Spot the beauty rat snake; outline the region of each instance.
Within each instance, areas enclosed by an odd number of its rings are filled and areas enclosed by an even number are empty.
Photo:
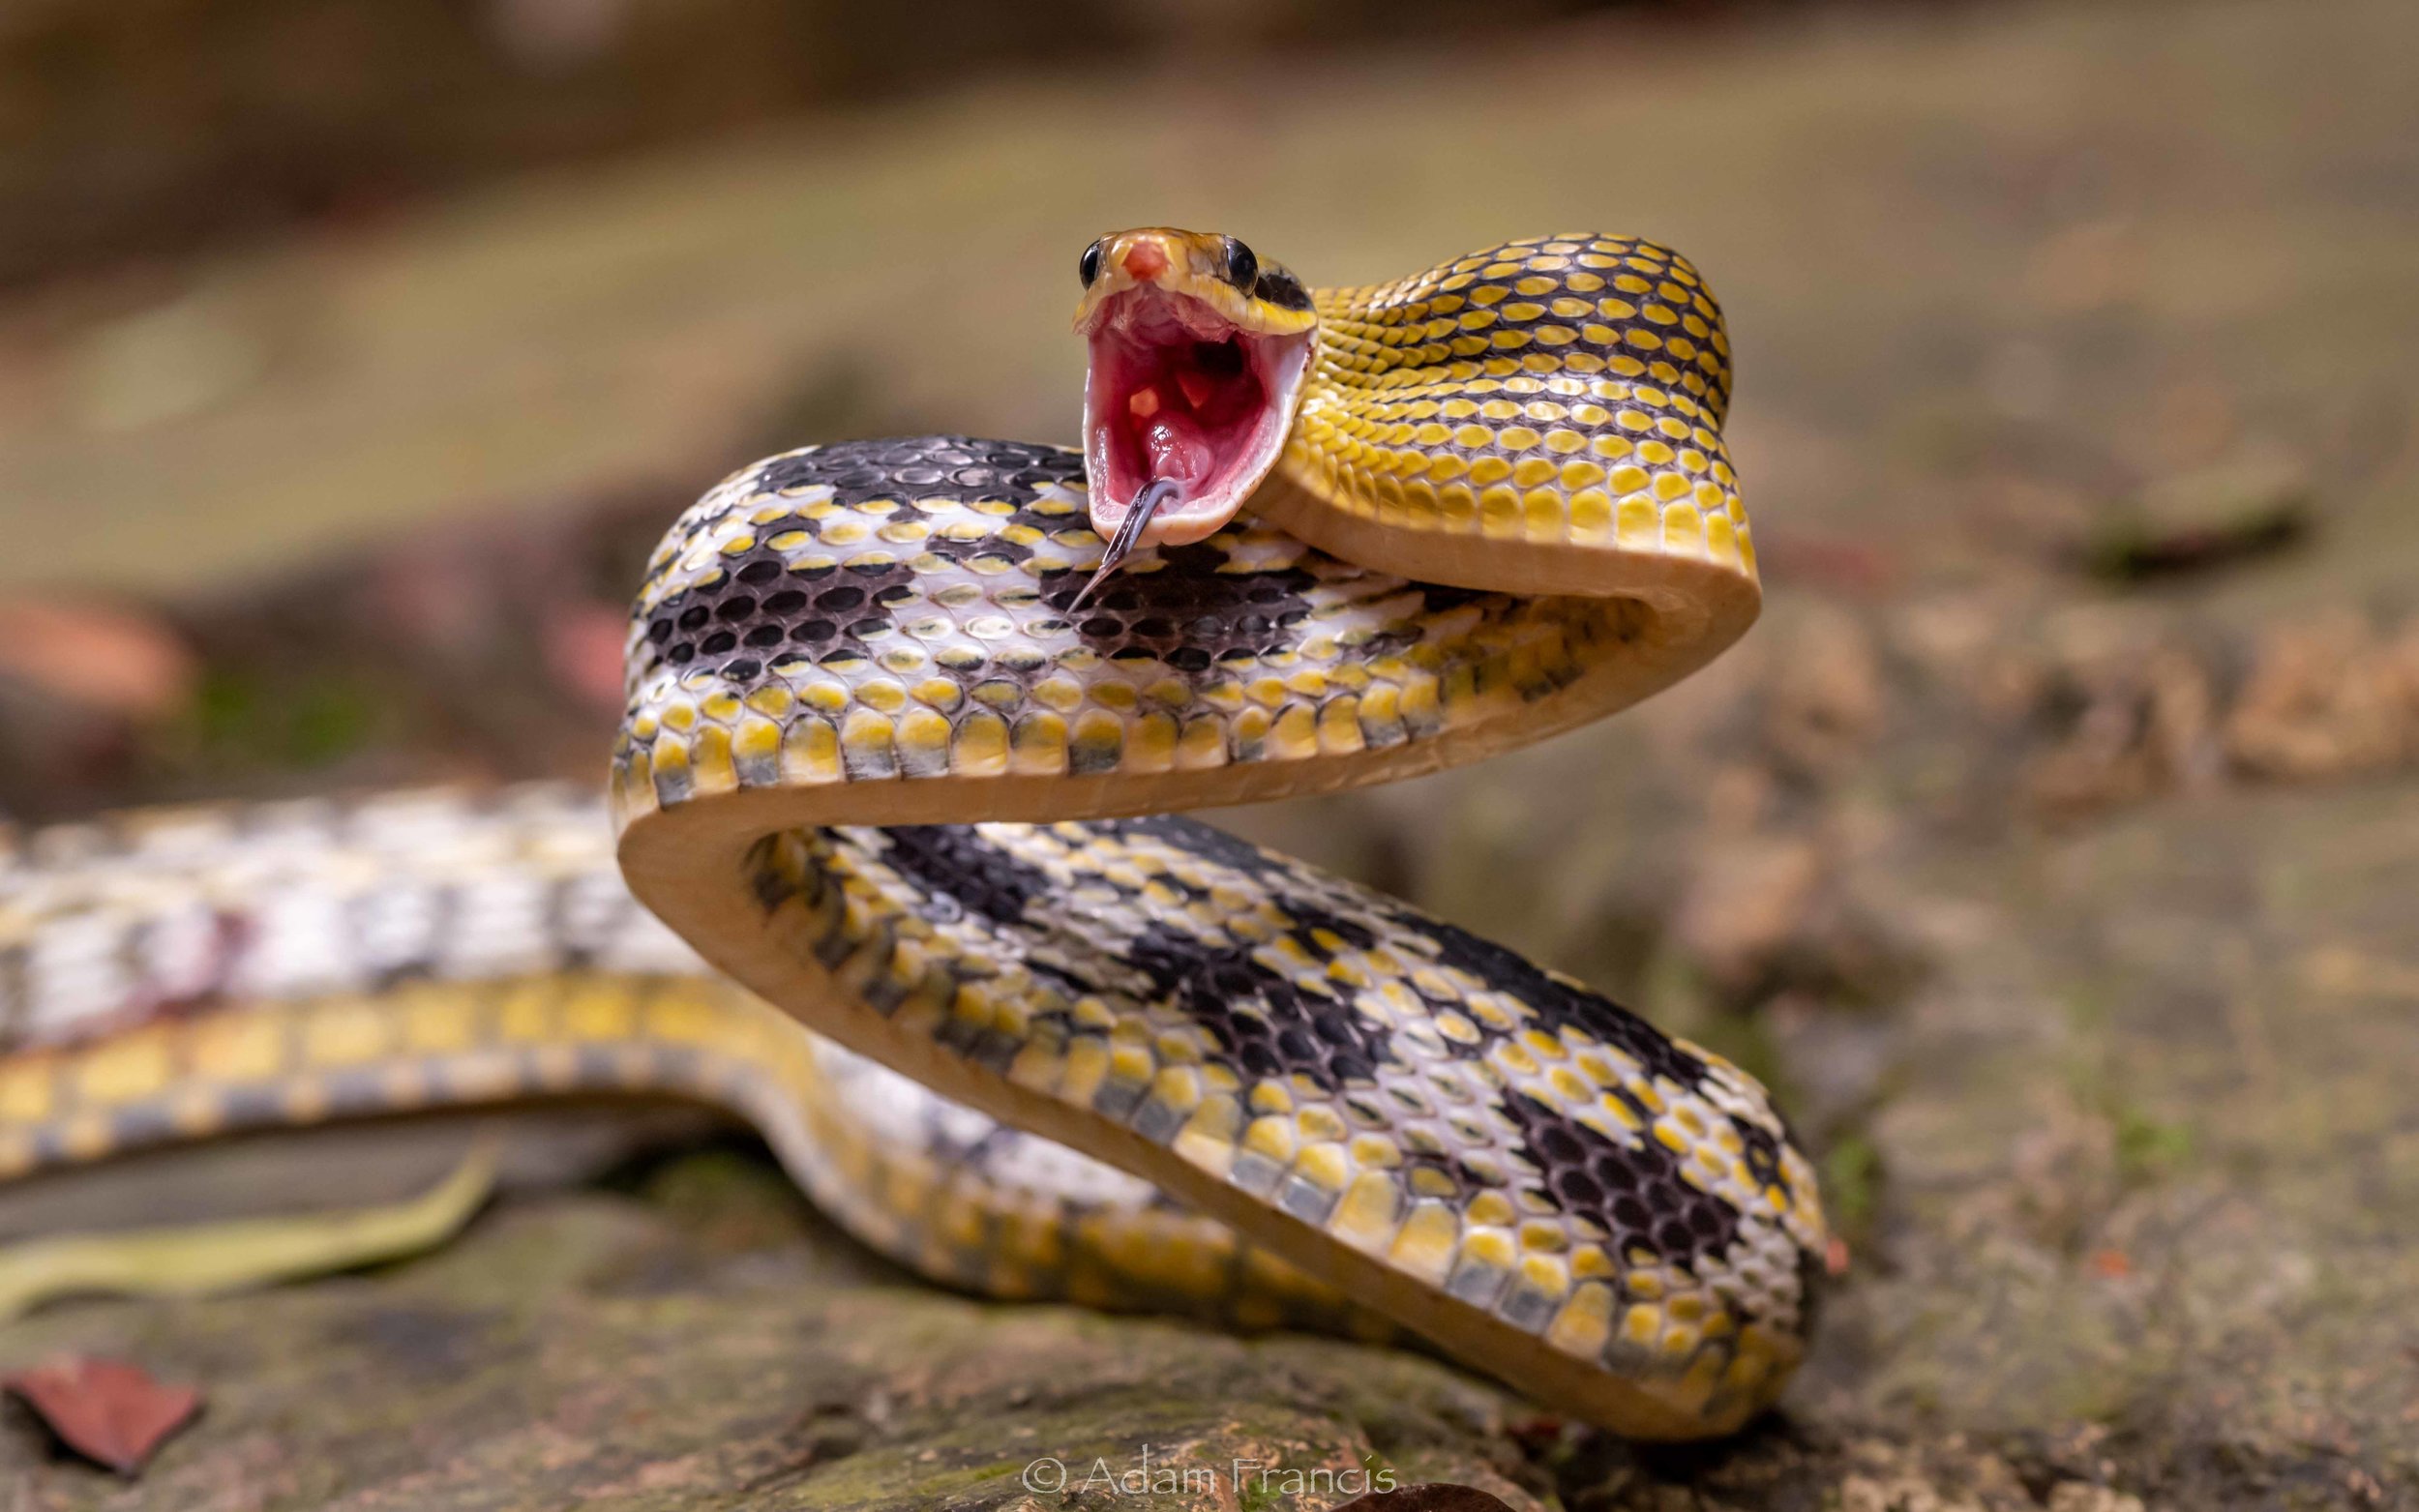
[[[612,836],[592,804],[557,789],[142,814],[24,837],[0,873],[0,1178],[59,1171],[140,1147],[348,1116],[613,1091],[705,1099],[754,1120],[808,1193],[866,1241],[940,1282],[997,1294],[1186,1310],[1239,1326],[1404,1327],[1543,1401],[1632,1436],[1725,1433],[1772,1401],[1802,1354],[1825,1234],[1811,1170],[1753,1080],[1578,985],[1401,904],[1165,812],[1336,790],[1477,759],[1618,709],[1693,670],[1745,631],[1760,604],[1752,548],[1720,434],[1730,377],[1719,311],[1689,263],[1641,240],[1580,234],[1510,243],[1382,286],[1313,292],[1233,238],[1145,228],[1087,249],[1078,326],[1090,341],[1082,451],[946,436],[813,446],[743,468],[678,519],[648,567],[628,639],[627,714],[612,754]]]

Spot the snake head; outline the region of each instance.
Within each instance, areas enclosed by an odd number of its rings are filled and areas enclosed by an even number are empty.
[[[1281,457],[1316,342],[1317,318],[1308,293],[1295,277],[1232,237],[1165,228],[1142,228],[1104,236],[1085,250],[1080,268],[1086,290],[1074,322],[1090,345],[1083,431],[1093,530],[1105,541],[1135,547],[1201,541],[1227,523]],[[1151,507],[1138,529],[1120,529],[1147,491]]]

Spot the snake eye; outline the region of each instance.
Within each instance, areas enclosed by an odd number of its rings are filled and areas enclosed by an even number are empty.
[[[1096,281],[1100,271],[1103,251],[1101,242],[1096,240],[1084,251],[1079,261],[1079,276],[1082,285],[1088,288]]]
[[[1246,295],[1252,292],[1258,278],[1259,266],[1256,254],[1242,242],[1230,236],[1222,238],[1223,279]]]

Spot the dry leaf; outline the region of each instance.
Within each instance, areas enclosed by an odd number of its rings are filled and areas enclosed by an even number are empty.
[[[189,698],[199,675],[198,659],[170,627],[136,608],[44,600],[0,602],[0,674],[17,678],[78,707],[134,720],[163,718]]]
[[[138,1472],[159,1447],[199,1410],[203,1399],[194,1387],[164,1385],[138,1366],[119,1361],[63,1356],[0,1378],[0,1387],[23,1400],[59,1439],[75,1452],[130,1478]]]
[[[1384,1492],[1373,1492],[1332,1508],[1332,1512],[1513,1512],[1501,1498],[1470,1486],[1454,1483],[1424,1483]]]

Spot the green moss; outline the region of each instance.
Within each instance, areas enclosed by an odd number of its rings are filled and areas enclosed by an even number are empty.
[[[2115,1160],[2120,1178],[2130,1185],[2140,1186],[2183,1165],[2193,1154],[2195,1142],[2191,1130],[2183,1124],[2159,1120],[2132,1106],[2119,1106],[2112,1113]]]
[[[338,673],[317,672],[281,676],[230,666],[213,666],[199,679],[183,717],[164,737],[161,752],[175,763],[248,770],[261,768],[308,768],[325,765],[367,748],[388,732],[390,705],[369,682]]]
[[[1882,1174],[1880,1152],[1864,1135],[1851,1132],[1837,1136],[1824,1155],[1821,1170],[1821,1187],[1825,1213],[1835,1230],[1851,1237],[1864,1231],[1871,1221],[1877,1204]]]

